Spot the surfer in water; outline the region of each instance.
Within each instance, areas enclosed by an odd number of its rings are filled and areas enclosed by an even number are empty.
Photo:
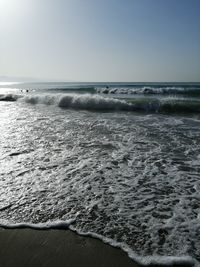
[[[106,86],[104,92],[102,93],[107,94],[109,93],[109,86]]]

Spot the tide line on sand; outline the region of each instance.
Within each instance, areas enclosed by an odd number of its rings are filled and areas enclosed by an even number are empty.
[[[84,267],[137,267],[138,265],[132,260],[128,256],[125,252],[118,248],[111,247],[110,245],[105,244],[99,240],[94,238],[80,236],[69,230],[59,230],[55,229],[47,230],[39,230],[24,228],[26,229],[0,229],[0,265],[3,267],[14,267],[18,266],[23,267],[27,266],[32,267],[40,266],[42,267],[46,266],[51,267],[74,267],[79,266]]]

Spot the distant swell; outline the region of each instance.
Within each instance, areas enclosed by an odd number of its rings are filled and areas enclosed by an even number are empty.
[[[97,93],[108,94],[136,94],[153,95],[157,94],[166,95],[179,95],[196,96],[200,96],[200,88],[198,87],[189,88],[179,87],[157,87],[143,86],[145,87],[141,87],[135,88],[136,87],[131,88],[127,87],[109,87],[111,88],[104,87],[100,88],[96,88]]]

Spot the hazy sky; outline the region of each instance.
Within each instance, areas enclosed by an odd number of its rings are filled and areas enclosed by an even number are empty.
[[[200,81],[200,0],[0,0],[0,76],[32,77],[40,79],[86,81]]]

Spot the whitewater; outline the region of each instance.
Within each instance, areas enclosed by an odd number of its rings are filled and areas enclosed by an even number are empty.
[[[143,265],[160,264],[167,266],[173,263],[185,264],[189,266],[199,266],[200,256],[200,101],[200,84],[94,84],[42,83],[40,84],[24,84],[2,85],[0,89],[0,207],[0,225],[5,228],[28,227],[39,229],[59,228],[70,229],[80,234],[96,237],[111,245],[121,247],[132,258]]]

